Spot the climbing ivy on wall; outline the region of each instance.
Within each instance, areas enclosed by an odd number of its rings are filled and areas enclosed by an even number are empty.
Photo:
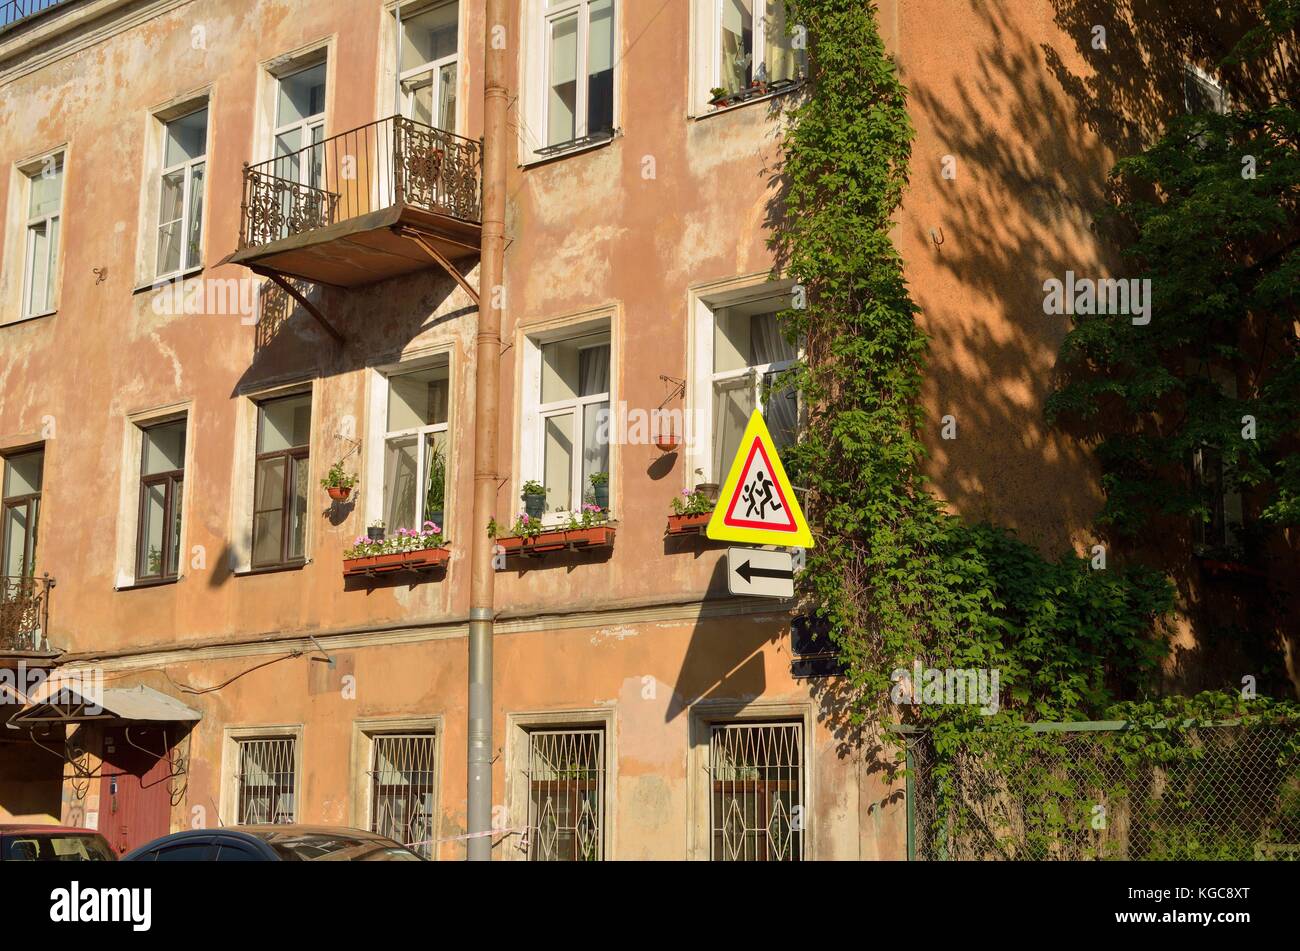
[[[1158,573],[1142,567],[1111,565],[1100,571],[1071,551],[1051,560],[994,524],[970,524],[951,513],[926,482],[920,393],[928,347],[889,230],[906,188],[913,135],[904,89],[878,32],[874,7],[864,0],[789,0],[789,20],[807,30],[810,94],[792,109],[784,141],[783,218],[773,239],[778,271],[799,283],[795,305],[780,316],[786,334],[803,345],[806,359],[790,373],[807,407],[806,428],[790,460],[818,538],[800,580],[807,609],[824,625],[844,664],[848,710],[857,725],[901,718],[929,729],[942,761],[935,767],[941,780],[956,751],[976,745],[1000,728],[1016,729],[1028,721],[1102,719],[1121,701],[1164,706],[1152,698],[1155,675],[1167,650],[1162,626],[1174,603],[1171,585]],[[893,674],[919,660],[925,667],[1000,670],[1001,704],[993,717],[971,705],[892,705]],[[1216,695],[1197,708],[1222,714],[1224,701]],[[995,754],[1015,758],[1017,743],[1002,743]]]

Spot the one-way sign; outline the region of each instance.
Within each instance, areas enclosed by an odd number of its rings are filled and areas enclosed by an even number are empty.
[[[789,551],[773,551],[750,548],[729,548],[728,553],[728,591],[736,595],[789,599],[794,596],[793,569],[793,558]]]

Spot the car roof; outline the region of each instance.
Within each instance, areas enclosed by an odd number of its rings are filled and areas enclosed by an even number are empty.
[[[71,835],[100,835],[98,831],[93,829],[55,825],[33,824],[0,824],[0,835],[31,835],[48,834]]]
[[[373,832],[347,827],[299,824],[245,824],[225,828],[221,831],[236,831],[262,838],[269,836],[288,836],[315,835],[356,838],[360,839],[390,841],[385,837]]]

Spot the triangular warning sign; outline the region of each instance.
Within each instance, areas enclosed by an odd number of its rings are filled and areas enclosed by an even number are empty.
[[[813,539],[761,413],[756,410],[752,414],[707,529],[707,537],[714,540],[743,542],[758,545],[771,545],[812,548]]]

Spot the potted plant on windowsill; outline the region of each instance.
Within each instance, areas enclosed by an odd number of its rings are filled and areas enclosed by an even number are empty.
[[[525,507],[525,513],[531,517],[539,519],[545,510],[546,496],[546,489],[541,483],[534,480],[529,480],[524,483],[522,488],[521,497]]]
[[[591,474],[589,479],[592,489],[591,502],[601,510],[608,510],[609,504],[608,472],[600,472]]]
[[[570,515],[568,523],[544,528],[541,518],[530,516],[527,512],[519,513],[508,536],[496,538],[497,544],[509,555],[539,555],[569,549],[574,550],[593,547],[607,547],[613,544],[615,529],[607,523],[608,514],[596,505],[587,504],[580,516],[577,512]],[[494,538],[495,524],[489,526],[489,532]]]
[[[445,567],[450,558],[450,551],[440,525],[427,520],[419,530],[401,528],[390,538],[375,539],[369,535],[356,537],[352,546],[344,552],[344,576],[380,574],[403,570],[417,571]]]
[[[564,533],[565,542],[569,545],[581,547],[598,546],[609,543],[613,536],[613,529],[608,526],[608,512],[597,504],[585,504],[581,514],[571,514]]]
[[[673,498],[671,504],[674,514],[669,516],[667,533],[671,535],[697,532],[707,526],[715,506],[715,500],[711,499],[697,488],[695,491],[683,490],[679,496]]]
[[[340,502],[347,501],[358,480],[356,476],[348,473],[343,469],[342,461],[337,461],[331,466],[326,475],[321,481],[321,485],[332,500]]]

